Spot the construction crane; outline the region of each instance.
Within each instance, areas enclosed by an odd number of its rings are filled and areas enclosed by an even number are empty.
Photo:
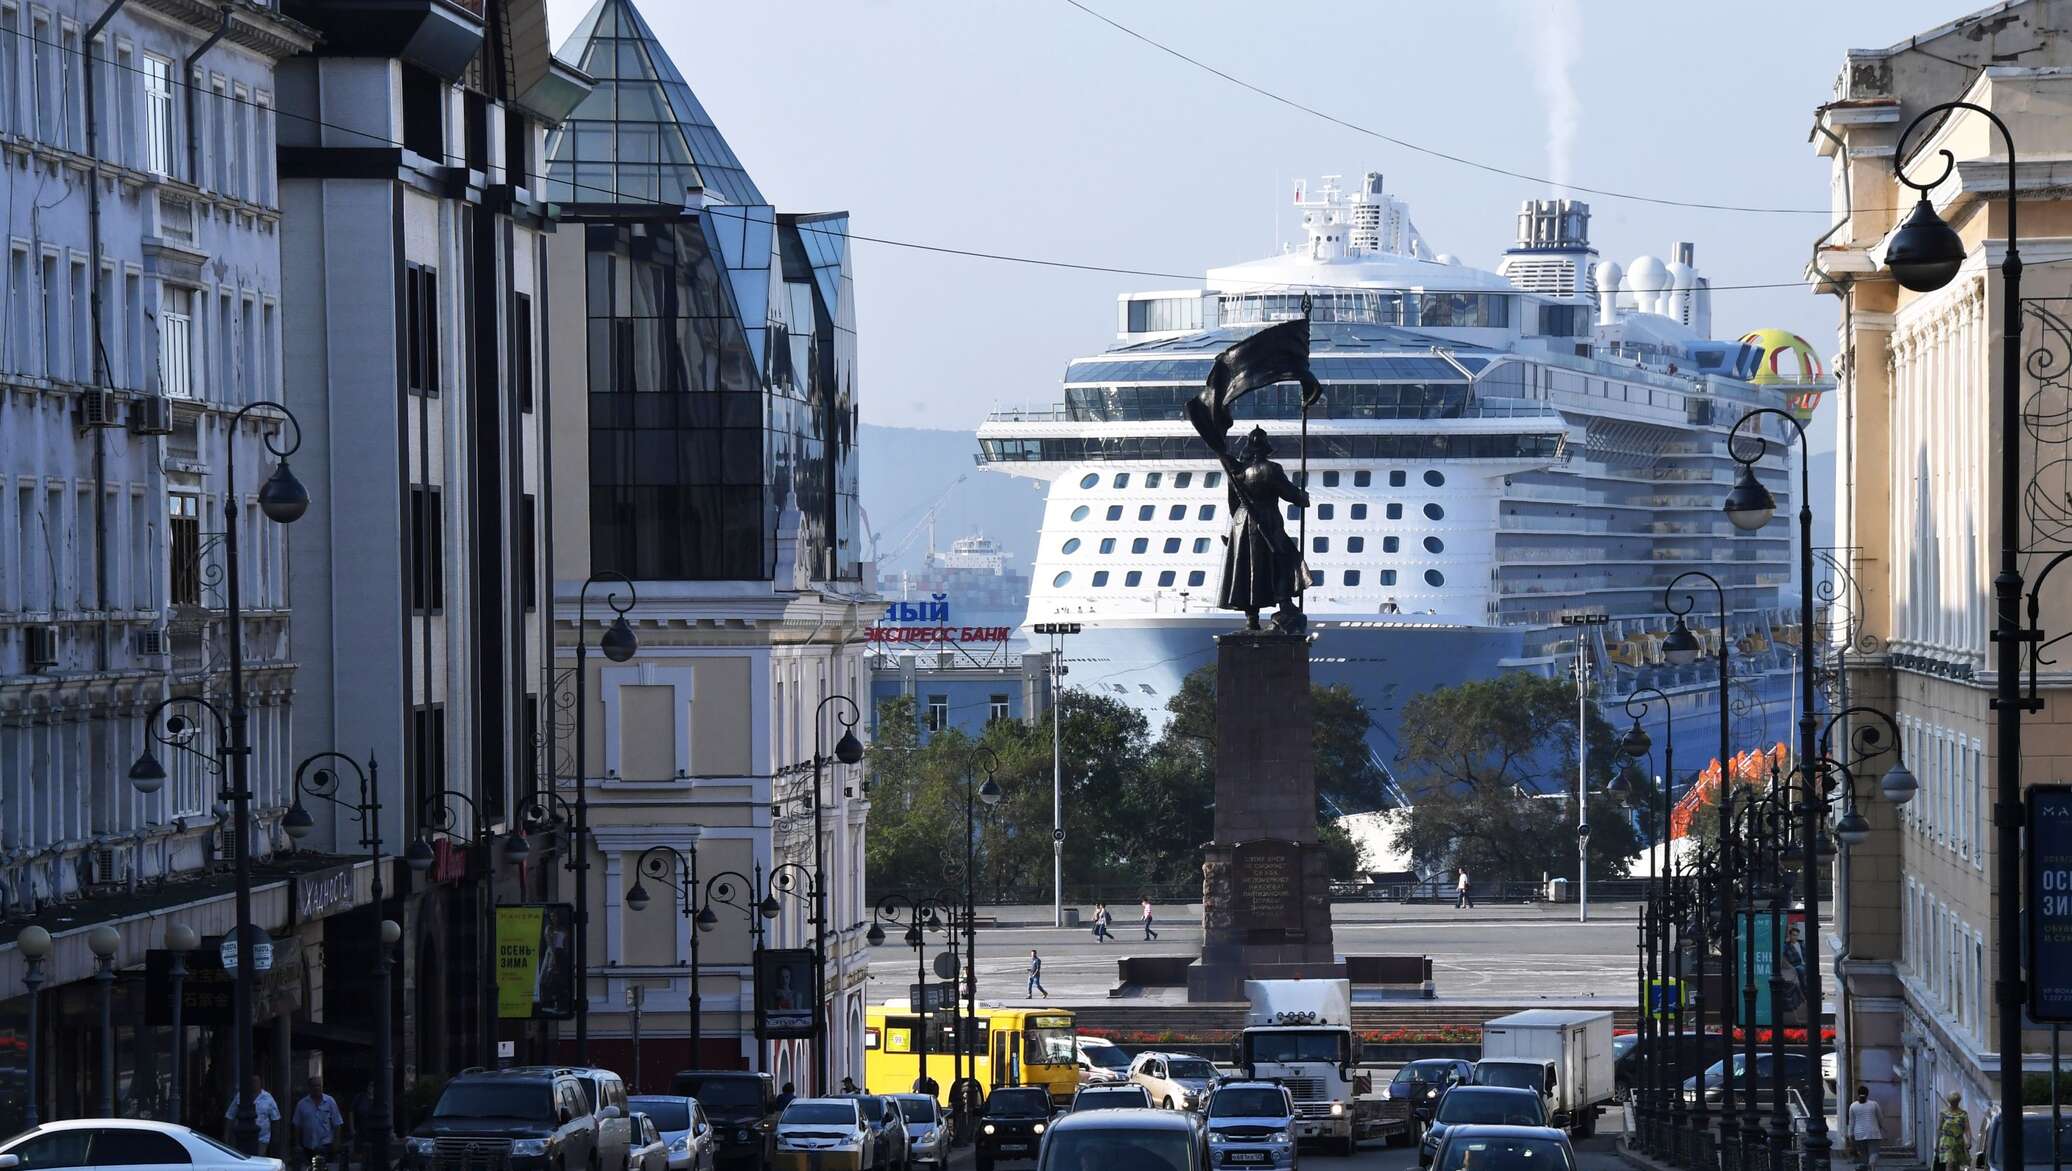
[[[924,530],[928,531],[930,551],[934,548],[933,528],[937,514],[953,493],[967,478],[967,474],[960,474],[947,485],[943,490],[927,507],[916,522],[890,550],[881,553],[878,558],[878,565],[885,566],[896,564],[909,549]]]

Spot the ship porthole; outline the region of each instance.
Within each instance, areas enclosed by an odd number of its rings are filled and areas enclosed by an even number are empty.
[[[1071,538],[1066,541],[1062,547],[1062,553],[1067,554],[1075,553],[1079,548],[1082,542],[1077,538]]]

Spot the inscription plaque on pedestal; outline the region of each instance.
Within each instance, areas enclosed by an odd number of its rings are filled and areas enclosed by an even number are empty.
[[[1303,860],[1300,846],[1294,842],[1252,841],[1237,843],[1233,852],[1233,889],[1236,925],[1251,942],[1291,940],[1303,938]]]

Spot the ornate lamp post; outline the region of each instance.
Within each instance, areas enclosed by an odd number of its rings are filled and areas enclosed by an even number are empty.
[[[644,912],[653,899],[642,879],[651,879],[676,889],[679,913],[693,925],[689,940],[691,1039],[693,1062],[699,1061],[702,1043],[702,1020],[700,935],[716,929],[719,920],[712,908],[715,903],[731,906],[743,912],[750,923],[752,953],[762,949],[765,921],[775,918],[781,909],[773,896],[764,893],[760,868],[753,879],[730,869],[711,876],[700,890],[696,847],[702,836],[702,827],[692,826],[686,828],[687,851],[664,845],[651,846],[635,859],[635,882],[625,895],[625,905],[636,914]],[[746,887],[749,902],[736,898],[737,887]]]
[[[965,1006],[961,1027],[976,1033],[977,1007],[975,911],[977,823],[976,816],[977,802],[996,807],[1005,794],[995,779],[998,757],[991,749],[981,746],[973,752],[978,768],[986,778],[980,785],[974,772],[967,771],[965,779],[966,845],[964,874]],[[972,1127],[977,1111],[975,1067],[978,1055],[970,1051],[972,1038],[957,1037],[956,1050],[964,1062],[953,1104],[958,1113],[958,1133],[967,1137],[975,1133]]]
[[[24,983],[28,991],[27,1048],[25,1063],[26,1085],[24,1119],[26,1128],[40,1125],[39,1099],[40,1095],[39,1059],[41,1054],[40,1013],[40,989],[45,981],[44,965],[54,946],[48,931],[41,926],[29,925],[17,935],[16,944],[26,960]]]
[[[615,615],[599,641],[599,647],[610,662],[625,663],[638,651],[638,639],[624,615],[637,603],[637,594],[631,580],[619,572],[607,570],[592,574],[579,589],[575,671],[576,743],[575,760],[576,782],[573,815],[575,841],[571,843],[569,866],[575,873],[575,943],[577,1053],[580,1064],[589,1064],[588,920],[587,877],[589,867],[587,806],[588,770],[587,747],[587,600],[593,584],[616,582],[625,586],[627,596],[622,603],[616,590],[607,594],[605,601]]]
[[[95,977],[99,1019],[99,1047],[101,1118],[115,1118],[115,1053],[112,991],[115,974],[115,960],[121,945],[121,936],[113,926],[101,924],[89,930],[87,942],[96,959]]]
[[[427,835],[437,832],[475,849],[483,881],[477,884],[489,898],[492,863],[487,830],[478,805],[469,795],[449,788],[425,796],[419,821],[423,831],[405,850],[404,860],[413,873],[421,875],[430,871],[438,858]],[[484,1016],[479,1025],[483,1050],[481,1063],[492,1068],[496,1063],[496,1000],[494,982],[494,922],[487,907],[478,907],[482,940],[480,960],[483,979],[491,983],[480,991]],[[453,802],[464,804],[469,811],[471,833],[462,834]]]
[[[957,909],[945,892],[939,892],[934,895],[915,897],[893,894],[885,896],[873,909],[873,923],[865,938],[871,947],[882,946],[887,936],[882,924],[889,922],[897,925],[904,914],[907,925],[903,939],[916,956],[917,988],[921,993],[921,1002],[911,1005],[917,1020],[919,1076],[913,1090],[936,1096],[937,1086],[928,1075],[928,1065],[931,1018],[927,995],[929,971],[926,961],[926,933],[931,930],[940,931],[955,939]]]
[[[827,923],[823,811],[825,802],[822,787],[823,768],[831,760],[824,743],[830,722],[824,716],[831,705],[836,706],[835,716],[844,729],[833,750],[832,760],[845,765],[856,765],[864,755],[863,746],[853,732],[860,718],[857,704],[847,695],[834,694],[822,699],[815,711],[815,753],[812,761],[814,833],[814,880],[810,885],[815,943],[814,1042],[816,1065],[816,1092],[824,1094],[830,1091],[830,1050],[826,1004],[826,933]],[[778,866],[772,870],[772,883],[777,881]]]
[[[253,967],[252,884],[250,868],[251,811],[249,714],[244,689],[239,520],[240,493],[236,472],[236,442],[225,445],[224,530],[226,619],[226,647],[230,674],[227,716],[201,698],[177,697],[163,701],[146,716],[147,729],[161,710],[175,703],[193,703],[209,711],[218,722],[221,759],[211,771],[220,775],[228,764],[234,837],[233,862],[235,881],[234,931],[239,961],[233,983],[232,1082],[239,1088],[233,1145],[246,1155],[258,1154],[258,1127],[252,1095],[244,1093],[253,1056]],[[244,406],[230,419],[227,431],[234,438],[247,415],[259,410],[276,414],[293,432],[285,446],[278,445],[274,433],[265,434],[263,441],[278,463],[257,494],[261,511],[276,524],[291,524],[307,511],[310,496],[289,468],[288,459],[300,446],[300,424],[284,404],[262,399]],[[167,773],[147,745],[129,771],[129,778],[140,793],[154,793],[163,786]],[[179,735],[170,717],[164,734],[152,728],[153,740],[171,745]]]
[[[184,1027],[184,984],[188,969],[188,957],[199,945],[199,938],[193,927],[177,922],[166,929],[165,943],[170,956],[171,1024],[168,1060],[169,1078],[168,1109],[169,1122],[184,1123],[183,1087],[186,1050]]]
[[[1628,771],[1615,778],[1609,790],[1636,803],[1645,800],[1651,818],[1651,836],[1662,845],[1663,860],[1652,875],[1657,930],[1649,936],[1650,988],[1642,1004],[1643,1032],[1652,1101],[1645,1115],[1660,1125],[1670,1112],[1671,1104],[1661,1100],[1665,1091],[1675,1093],[1674,1111],[1681,1114],[1680,1088],[1668,1085],[1668,1064],[1654,1001],[1666,960],[1671,854],[1669,838],[1669,809],[1674,781],[1674,719],[1667,696],[1657,688],[1641,688],[1629,695],[1624,706],[1633,723],[1621,740],[1621,752],[1639,763],[1651,752],[1652,739],[1641,723],[1656,700],[1664,707],[1664,782],[1659,786],[1646,776],[1636,780]]]

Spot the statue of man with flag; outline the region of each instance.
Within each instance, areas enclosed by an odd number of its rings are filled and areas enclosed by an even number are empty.
[[[1299,600],[1307,583],[1300,540],[1290,538],[1282,518],[1281,502],[1299,506],[1305,523],[1309,497],[1270,456],[1273,448],[1264,429],[1256,426],[1234,453],[1228,438],[1235,423],[1231,405],[1250,391],[1284,382],[1299,382],[1303,389],[1303,465],[1306,471],[1307,409],[1321,396],[1321,387],[1309,368],[1309,301],[1305,295],[1303,317],[1263,329],[1219,354],[1203,392],[1185,405],[1186,416],[1225,469],[1228,497],[1229,527],[1218,603],[1221,608],[1245,612],[1249,629],[1260,629],[1259,612],[1272,609],[1277,630],[1297,634],[1307,625]]]

